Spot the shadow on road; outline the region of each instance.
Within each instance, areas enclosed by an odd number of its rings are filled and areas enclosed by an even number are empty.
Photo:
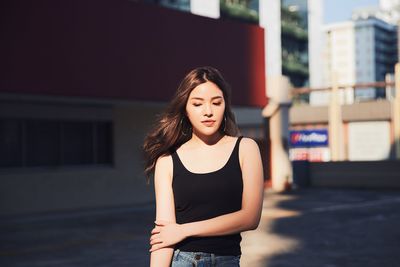
[[[295,267],[301,266],[314,267],[350,266],[354,267],[383,266],[399,266],[400,254],[400,229],[398,225],[400,218],[400,196],[398,191],[379,191],[328,189],[318,189],[313,188],[299,190],[283,194],[268,193],[265,199],[262,221],[256,233],[246,234],[244,251],[254,258],[244,262],[242,266]]]
[[[398,191],[353,190],[308,188],[281,194],[266,192],[262,217],[258,230],[243,233],[243,254],[241,262],[242,267],[346,267],[399,266],[400,254],[400,195]],[[64,214],[55,217],[0,221],[0,266],[15,267],[77,267],[81,266],[112,267],[121,267],[130,266],[140,267],[149,265],[148,241],[154,218],[154,205],[138,208],[133,208],[77,214]]]
[[[40,266],[65,267],[94,266],[99,267],[140,266],[149,266],[149,233],[153,224],[154,211],[152,205],[147,207],[106,210],[96,212],[64,213],[58,216],[25,218],[16,220],[0,221],[0,266],[15,267],[33,267]]]

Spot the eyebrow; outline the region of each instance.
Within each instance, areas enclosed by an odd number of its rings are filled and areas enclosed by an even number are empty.
[[[198,97],[192,97],[189,99],[196,100],[204,100],[204,98]],[[224,98],[221,96],[215,96],[211,98],[211,100],[220,99]]]

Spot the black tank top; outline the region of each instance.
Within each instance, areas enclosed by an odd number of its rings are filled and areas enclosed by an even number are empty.
[[[193,173],[186,169],[180,159],[176,151],[172,153],[173,165],[173,180],[172,184],[174,197],[176,217],[176,221],[180,224],[208,219],[237,211],[241,209],[242,201],[243,184],[239,158],[239,144],[242,137],[239,137],[229,158],[226,164],[219,170],[207,173]],[[241,236],[239,233],[230,235],[206,237],[190,237],[177,244],[175,248],[184,251],[213,253],[219,255],[241,255],[241,249],[240,248]]]

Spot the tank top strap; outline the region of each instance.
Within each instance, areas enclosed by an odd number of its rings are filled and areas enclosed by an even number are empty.
[[[234,149],[232,153],[233,156],[239,158],[239,148],[240,142],[243,137],[244,136],[239,136],[236,142]]]
[[[172,153],[171,151],[171,156],[173,160],[174,164],[177,159],[177,153],[175,149]]]
[[[185,169],[182,163],[177,154],[176,150],[172,152],[171,155],[173,163],[173,171],[174,175],[181,172],[181,171]]]

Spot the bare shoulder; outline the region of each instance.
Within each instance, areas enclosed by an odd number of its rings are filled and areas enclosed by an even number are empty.
[[[260,152],[259,147],[255,140],[251,139],[252,138],[243,137],[239,145],[239,154],[240,162],[242,163],[245,161],[252,160],[256,159],[260,157]]]
[[[259,152],[259,147],[255,140],[251,139],[252,138],[243,137],[240,143],[240,149],[241,153],[244,152],[245,154],[250,153]]]
[[[170,155],[163,155],[165,156],[161,156],[157,159],[156,164],[156,166],[162,167],[166,167],[171,166],[172,168],[172,156]]]
[[[168,178],[170,181],[172,178],[173,169],[173,165],[172,156],[170,155],[164,155],[166,156],[162,156],[157,159],[155,167],[155,171],[154,176],[155,174],[155,180],[159,179],[160,178],[164,178],[162,179]]]

